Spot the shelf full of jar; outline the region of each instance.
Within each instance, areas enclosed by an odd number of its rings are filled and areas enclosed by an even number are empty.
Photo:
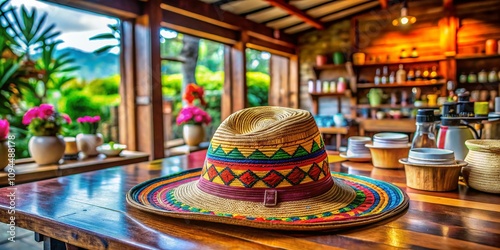
[[[388,83],[384,84],[366,83],[361,83],[357,84],[357,88],[359,89],[366,88],[393,88],[410,87],[431,86],[437,86],[446,84],[446,80],[443,79],[439,80],[427,80],[407,81],[399,83]]]
[[[358,109],[403,109],[401,108],[414,109],[416,108],[421,109],[438,109],[441,107],[438,105],[402,105],[386,104],[382,104],[375,106],[373,106],[369,104],[360,104],[356,105],[357,110]]]

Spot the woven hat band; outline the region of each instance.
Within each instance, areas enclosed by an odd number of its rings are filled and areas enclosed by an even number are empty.
[[[330,176],[330,172],[328,164],[327,154],[325,153],[296,165],[292,163],[263,165],[257,164],[240,164],[221,161],[214,161],[208,158],[202,171],[201,179],[211,182],[220,186],[243,187],[248,189],[255,188],[280,188],[300,185],[311,182],[316,182],[325,177]]]
[[[227,186],[222,186],[201,178],[197,183],[197,187],[204,192],[223,198],[246,201],[257,202],[262,202],[267,206],[272,206],[278,204],[279,202],[292,201],[297,201],[312,198],[323,194],[331,189],[334,184],[333,180],[330,176],[326,176],[319,181],[300,185],[276,189],[256,188],[235,187]]]

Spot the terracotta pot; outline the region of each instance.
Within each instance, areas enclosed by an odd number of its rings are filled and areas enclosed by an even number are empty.
[[[103,140],[102,135],[98,133],[99,134],[78,134],[76,137],[76,141],[78,150],[82,153],[83,157],[91,157],[96,156],[100,153],[95,149],[99,146],[103,144]]]
[[[497,40],[493,39],[488,39],[487,41],[486,39],[485,53],[488,54],[497,54],[498,52],[498,45]]]
[[[321,66],[326,64],[327,62],[327,57],[324,55],[317,55],[316,58],[316,66]]]
[[[8,154],[9,156],[8,149],[8,141],[6,140],[0,140],[0,171],[4,169],[8,164],[9,163],[9,159]]]
[[[205,135],[204,129],[202,125],[189,124],[185,124],[183,127],[183,137],[186,144],[190,146],[198,146],[200,143],[204,141]]]
[[[57,164],[64,154],[65,148],[65,143],[63,137],[58,135],[59,136],[35,136],[31,137],[28,147],[31,156],[38,165]]]

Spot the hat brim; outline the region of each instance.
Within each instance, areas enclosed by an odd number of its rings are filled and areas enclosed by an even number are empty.
[[[318,212],[317,208],[313,214],[304,215],[303,211],[299,214],[293,214],[293,210],[289,210],[287,216],[277,217],[270,217],[246,215],[208,210],[203,204],[210,200],[205,197],[196,206],[184,204],[176,200],[175,193],[180,186],[185,189],[193,189],[201,174],[201,169],[195,169],[168,176],[156,178],[134,186],[127,194],[127,202],[132,206],[141,210],[169,217],[207,221],[266,229],[307,231],[339,229],[370,224],[394,216],[408,208],[409,198],[399,187],[386,182],[366,177],[334,172],[331,173],[335,183],[334,188],[353,189],[355,198],[339,206],[333,197],[330,202],[337,209],[330,211],[328,204],[320,206],[325,207],[325,211]],[[260,207],[264,209],[271,209],[254,202],[253,207]],[[316,206],[311,200],[309,207]],[[237,207],[239,202],[249,202],[247,201],[235,201]],[[276,210],[284,210],[277,206]]]

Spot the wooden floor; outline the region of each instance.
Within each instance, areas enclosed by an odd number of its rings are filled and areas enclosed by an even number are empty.
[[[178,172],[186,169],[199,167],[203,164],[204,152],[200,151],[188,155],[169,158],[158,164],[142,163],[51,179],[17,186],[17,191],[20,195],[17,201],[17,222],[19,226],[56,238],[73,245],[91,248],[126,249],[308,249],[393,249],[397,248],[438,249],[498,249],[500,245],[500,196],[476,191],[461,184],[458,190],[450,192],[427,192],[406,188],[404,170],[377,169],[365,164],[356,164],[346,167],[339,163],[331,164],[332,170],[353,174],[362,175],[391,182],[403,188],[408,194],[411,200],[409,209],[396,217],[367,226],[347,230],[328,232],[297,232],[264,230],[235,226],[189,220],[167,218],[140,211],[126,204],[124,195],[132,186],[152,178]],[[6,206],[8,190],[0,187],[0,221],[7,222]]]

